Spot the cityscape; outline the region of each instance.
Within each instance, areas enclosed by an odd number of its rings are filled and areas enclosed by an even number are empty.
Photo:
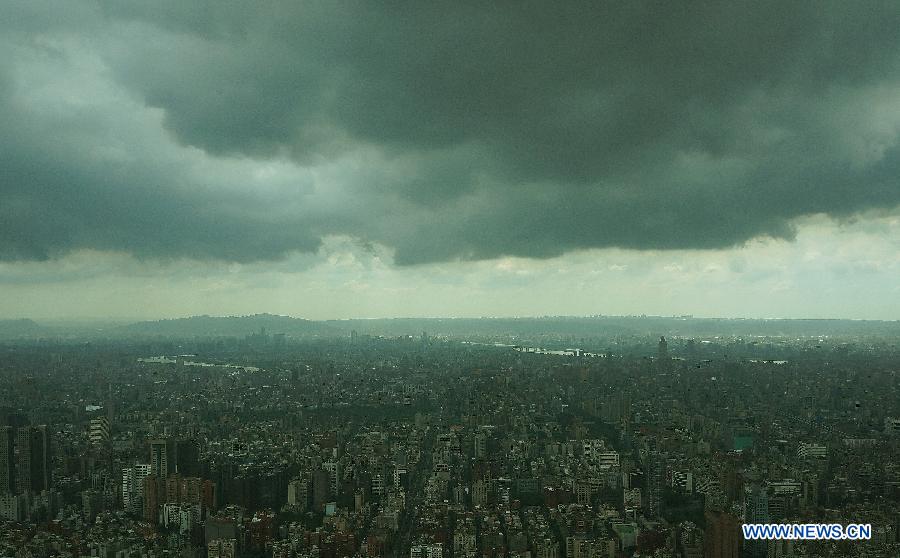
[[[3,342],[0,444],[0,556],[339,558],[352,556],[430,558],[523,558],[897,556],[900,551],[900,396],[898,322],[701,320],[692,318],[616,317],[482,320],[477,335],[455,332],[480,320],[394,320],[316,323],[269,315],[236,318],[202,318],[147,323],[94,333],[10,338]],[[810,522],[872,524],[871,539],[864,541],[748,541],[740,534],[741,523]],[[176,334],[217,323],[252,329],[242,336]],[[268,326],[304,326],[306,333],[289,335]],[[413,335],[395,332],[414,326],[432,326]]]
[[[869,0],[414,2],[374,0],[1,0],[0,25],[0,558],[900,558],[900,1]]]

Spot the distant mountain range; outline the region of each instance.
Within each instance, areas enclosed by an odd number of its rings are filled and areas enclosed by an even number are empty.
[[[12,320],[0,320],[0,339],[6,339],[22,337],[30,337],[39,336],[48,332],[49,328],[41,325],[29,319],[14,319]]]
[[[257,314],[248,316],[215,317],[206,315],[184,318],[137,322],[118,328],[118,332],[127,336],[140,335],[159,335],[171,337],[183,336],[188,337],[198,336],[203,337],[240,337],[259,332],[264,329],[268,334],[283,333],[293,336],[334,336],[340,332],[323,322],[318,322],[287,316],[268,314]]]
[[[426,318],[360,319],[317,321],[272,314],[257,314],[246,316],[217,317],[208,315],[124,324],[119,323],[55,322],[44,324],[28,319],[0,320],[0,339],[76,338],[193,337],[243,337],[265,330],[270,334],[283,333],[292,337],[326,337],[349,336],[352,330],[362,334],[392,336],[428,334],[432,336],[520,336],[524,338],[535,336],[569,336],[575,338],[599,336],[650,336],[659,335],[693,337],[710,336],[853,336],[900,337],[900,321],[880,321],[801,319],[725,319],[682,317],[632,316],[493,318]]]

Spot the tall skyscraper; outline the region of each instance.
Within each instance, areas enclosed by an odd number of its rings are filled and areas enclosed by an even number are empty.
[[[110,437],[110,426],[109,419],[105,416],[98,416],[90,420],[89,427],[89,440],[92,445],[96,447],[104,447],[108,444]]]
[[[127,468],[123,470],[122,495],[123,506],[126,512],[134,514],[141,514],[143,509],[144,487],[144,480],[150,473],[150,466],[147,464],[137,464],[132,467]]]
[[[646,468],[645,475],[645,500],[644,504],[645,514],[648,518],[656,519],[660,516],[662,504],[662,490],[665,480],[665,455],[655,450],[649,453],[645,464]]]
[[[8,493],[14,493],[16,488],[15,469],[15,429],[10,426],[0,426],[0,495]]]
[[[199,447],[196,440],[190,439],[180,440],[175,443],[175,472],[185,477],[199,477],[201,473],[200,468],[200,462]]]
[[[174,445],[171,440],[165,439],[156,439],[150,441],[150,462],[151,474],[158,479],[164,480],[170,474],[175,472],[176,464]]]
[[[743,523],[770,523],[768,496],[765,488],[756,482],[745,486]],[[745,540],[742,557],[751,558],[766,558],[768,555],[768,541],[764,540]]]
[[[29,492],[42,492],[51,488],[52,480],[52,458],[50,433],[46,426],[27,426],[18,429],[16,433],[16,466],[15,479],[16,491],[20,493]]]
[[[740,554],[740,544],[742,537],[740,527],[741,523],[739,518],[726,512],[718,511],[707,511],[706,516],[706,531],[704,535],[705,558],[738,558]]]
[[[32,440],[33,461],[39,466],[33,471],[32,484],[32,489],[38,491],[49,491],[52,487],[52,440],[51,431],[45,426],[34,427]]]
[[[668,349],[668,345],[666,340],[664,336],[661,336],[658,344],[657,355],[658,360],[662,363],[669,360]]]
[[[145,477],[143,481],[143,516],[145,521],[155,524],[159,521],[159,478],[152,474]]]
[[[330,477],[327,471],[322,469],[318,469],[313,472],[312,476],[313,504],[314,508],[317,512],[321,510],[326,502],[332,497]]]

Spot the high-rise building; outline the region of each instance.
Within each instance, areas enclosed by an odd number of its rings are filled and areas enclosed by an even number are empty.
[[[50,490],[52,482],[52,468],[51,435],[46,426],[28,426],[17,429],[15,444],[16,448],[16,465],[15,480],[17,493],[34,492],[40,492]]]
[[[486,433],[482,432],[477,432],[474,437],[474,454],[475,458],[482,458],[486,455],[487,451],[487,447],[488,437]]]
[[[439,543],[427,544],[417,544],[410,547],[410,558],[443,558],[444,552],[443,543],[437,542]]]
[[[628,418],[631,413],[631,404],[630,397],[620,393],[605,395],[600,402],[600,417],[603,422],[612,424],[616,424]]]
[[[828,455],[826,446],[813,443],[800,443],[797,452],[797,456],[802,460],[822,460],[826,459]]]
[[[180,502],[181,476],[176,473],[166,478],[164,482],[165,489],[163,495],[163,501],[167,503],[176,503]]]
[[[15,429],[10,426],[0,426],[0,495],[14,493],[16,488],[15,469]]]
[[[310,491],[309,480],[305,478],[299,478],[291,481],[288,485],[288,491],[287,502],[289,506],[305,511],[308,507],[309,503],[309,495]]]
[[[664,336],[661,336],[658,344],[657,357],[661,363],[669,359],[668,350],[668,345],[666,340]]]
[[[183,503],[199,505],[203,497],[203,480],[197,477],[185,477],[176,473],[169,476],[165,482],[165,503]]]
[[[708,512],[706,514],[706,530],[703,537],[705,552],[705,558],[738,558],[740,555],[741,525],[739,518],[726,512]]]
[[[169,474],[174,473],[176,465],[174,445],[171,440],[165,439],[156,439],[150,441],[150,460],[151,474],[155,476],[159,479],[163,479],[167,478]]]
[[[768,495],[766,489],[757,483],[753,483],[745,486],[744,505],[744,514],[743,521],[745,524],[752,523],[770,523]],[[764,540],[745,540],[743,551],[741,555],[744,558],[766,558],[768,554],[768,541]]]
[[[665,480],[665,456],[656,450],[650,452],[647,456],[645,464],[646,469],[645,474],[645,495],[643,499],[645,514],[648,518],[658,518],[661,512],[662,498],[662,491]]]
[[[201,491],[200,500],[201,506],[204,514],[208,513],[215,510],[217,506],[217,502],[216,483],[210,480],[204,480],[201,485],[200,490]]]
[[[155,524],[158,523],[159,517],[159,478],[152,474],[145,477],[143,481],[143,516],[145,521]]]
[[[217,539],[207,542],[207,554],[208,558],[234,558],[236,555],[237,544],[235,539]]]
[[[175,443],[175,471],[181,475],[187,477],[197,477],[201,476],[200,463],[199,446],[196,440],[190,439],[180,440]]]
[[[318,512],[332,496],[331,489],[331,480],[328,472],[322,469],[318,469],[313,472],[312,477],[312,493],[313,507]]]
[[[16,439],[15,443],[16,455],[16,462],[15,466],[16,472],[15,476],[16,488],[16,493],[23,493],[31,490],[31,471],[32,467],[31,462],[32,458],[31,451],[31,442],[30,433],[23,428],[16,431]]]
[[[127,468],[123,470],[122,491],[122,499],[123,507],[127,513],[137,514],[142,513],[143,508],[144,490],[144,480],[150,473],[150,464],[137,464],[132,467]]]
[[[329,473],[330,493],[333,498],[334,497],[338,496],[341,485],[340,481],[342,477],[341,465],[339,460],[329,460],[323,464],[323,468]]]
[[[109,419],[105,416],[100,416],[90,420],[89,427],[89,440],[91,444],[96,447],[102,447],[106,445],[110,438],[110,428]]]
[[[26,509],[26,496],[22,495],[18,495],[11,493],[0,494],[0,519],[3,519],[16,522],[25,520],[27,516]]]
[[[657,370],[662,373],[669,372],[671,360],[668,351],[668,344],[665,337],[661,336],[658,342],[656,364]]]

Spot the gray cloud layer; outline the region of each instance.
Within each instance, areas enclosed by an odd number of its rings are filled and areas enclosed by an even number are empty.
[[[791,237],[794,218],[819,212],[839,217],[900,204],[900,33],[900,3],[724,3],[491,4],[274,3],[175,2],[74,4],[66,14],[28,2],[12,8],[2,39],[13,55],[0,71],[0,258],[41,260],[81,247],[128,251],[143,257],[186,257],[249,261],[316,249],[325,234],[347,234],[393,247],[400,264],[509,255],[547,257],[583,247],[714,248],[731,246],[759,236]],[[93,88],[52,73],[77,74],[80,57],[98,61],[100,68],[84,78],[104,80],[111,97],[107,105],[55,101],[92,94]],[[289,159],[295,171],[274,190],[248,168]],[[162,124],[178,145],[151,131],[156,123],[134,112],[144,106],[161,110]],[[27,86],[43,71],[60,90],[35,97]],[[219,162],[237,172],[203,172]]]

